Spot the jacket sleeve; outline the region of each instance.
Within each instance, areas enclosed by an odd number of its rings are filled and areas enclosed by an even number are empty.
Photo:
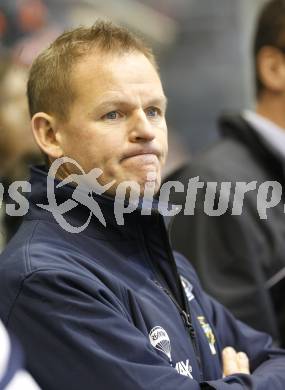
[[[177,253],[176,256],[183,268],[187,267],[188,262],[189,279],[193,284],[193,291],[197,302],[212,328],[214,332],[217,345],[217,350],[221,353],[224,348],[230,346],[234,348],[237,352],[245,352],[249,358],[251,375],[239,374],[228,376],[220,380],[207,382],[208,385],[217,390],[228,389],[240,389],[240,387],[244,390],[281,390],[285,389],[285,349],[275,348],[272,344],[272,339],[268,334],[257,331],[237,319],[222,305],[203,291],[196,273],[193,268],[189,263],[182,255]],[[264,319],[260,318],[261,322]]]
[[[47,270],[35,272],[24,281],[8,320],[8,326],[18,337],[22,343],[26,353],[27,367],[41,387],[48,390],[68,389],[72,390],[85,389],[97,389],[112,390],[116,388],[127,390],[156,390],[160,389],[169,390],[197,390],[201,388],[197,382],[181,375],[153,350],[147,337],[135,327],[118,298],[105,287],[99,280],[79,277],[71,272]]]
[[[194,215],[185,215],[181,213],[175,217],[171,231],[171,239],[173,247],[189,259],[194,266],[206,291],[233,312],[236,317],[253,327],[271,334],[274,340],[278,340],[279,334],[274,307],[270,293],[265,287],[266,280],[265,269],[269,264],[264,265],[271,257],[266,244],[267,240],[259,226],[260,222],[251,209],[251,203],[250,199],[245,198],[243,211],[242,215],[232,216],[230,210],[219,216],[208,216],[204,211],[204,204],[205,194],[204,190],[198,189]],[[212,178],[211,174],[201,170],[203,177],[202,181],[219,181]],[[195,177],[199,168],[187,171],[187,177]]]
[[[270,336],[264,333],[256,331],[247,325],[235,319],[231,313],[220,304],[213,299],[204,294],[203,304],[210,312],[216,335],[221,350],[227,346],[231,346],[237,350],[245,352],[249,356],[251,375],[247,375],[239,374],[226,377],[222,380],[227,384],[241,384],[244,390],[281,390],[285,388],[285,350],[274,348],[272,345],[272,340]],[[219,381],[213,381],[208,383],[215,389],[220,389]]]

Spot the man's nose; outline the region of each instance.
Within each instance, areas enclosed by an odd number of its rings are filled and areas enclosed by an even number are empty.
[[[150,122],[146,115],[146,114],[142,109],[141,111],[136,113],[136,115],[132,119],[130,124],[129,135],[129,140],[132,142],[148,142],[152,141],[155,137],[155,127]]]

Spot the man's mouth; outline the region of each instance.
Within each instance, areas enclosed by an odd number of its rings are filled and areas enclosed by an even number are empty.
[[[154,148],[146,148],[144,149],[138,149],[134,150],[124,153],[121,160],[125,160],[131,158],[139,158],[147,162],[147,161],[151,162],[152,161],[156,161],[160,159],[161,155],[160,151]]]

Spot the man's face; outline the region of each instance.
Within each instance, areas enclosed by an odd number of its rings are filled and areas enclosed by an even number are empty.
[[[63,154],[76,160],[87,174],[92,168],[99,168],[103,170],[102,176],[98,179],[101,184],[106,184],[113,180],[117,183],[108,191],[114,195],[117,185],[123,181],[134,181],[139,184],[141,193],[146,183],[154,177],[156,190],[158,190],[161,182],[161,169],[165,161],[167,150],[167,128],[165,119],[166,99],[164,95],[160,79],[154,67],[144,55],[135,52],[122,55],[114,56],[99,54],[90,55],[75,65],[72,74],[73,87],[77,95],[75,100],[70,108],[68,121],[59,127],[60,141]]]

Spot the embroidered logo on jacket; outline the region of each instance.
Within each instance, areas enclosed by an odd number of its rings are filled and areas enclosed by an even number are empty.
[[[184,363],[183,361],[177,362],[174,367],[172,362],[171,351],[171,346],[169,337],[165,329],[160,326],[155,326],[157,327],[152,328],[149,334],[149,338],[152,346],[167,356],[169,360],[171,366],[173,366],[179,374],[185,376],[189,377],[193,379],[192,374],[192,367],[190,364],[188,358]]]
[[[162,327],[158,326],[157,326],[153,328],[152,328],[149,334],[149,338],[152,346],[163,353],[168,357],[170,364],[172,364],[171,351],[171,346],[169,337],[166,331]]]
[[[182,361],[176,363],[175,368],[180,375],[186,376],[191,378],[192,379],[193,379],[192,372],[192,367],[189,363],[189,359],[187,359],[185,363]]]
[[[182,276],[180,276],[180,278],[182,283],[183,289],[184,287],[185,294],[189,302],[193,300],[195,298],[192,292],[193,288],[192,284],[185,278]]]
[[[209,324],[204,321],[206,321],[204,316],[198,316],[197,318],[208,340],[211,351],[211,352],[214,356],[216,354],[215,343],[215,337],[213,332]]]

